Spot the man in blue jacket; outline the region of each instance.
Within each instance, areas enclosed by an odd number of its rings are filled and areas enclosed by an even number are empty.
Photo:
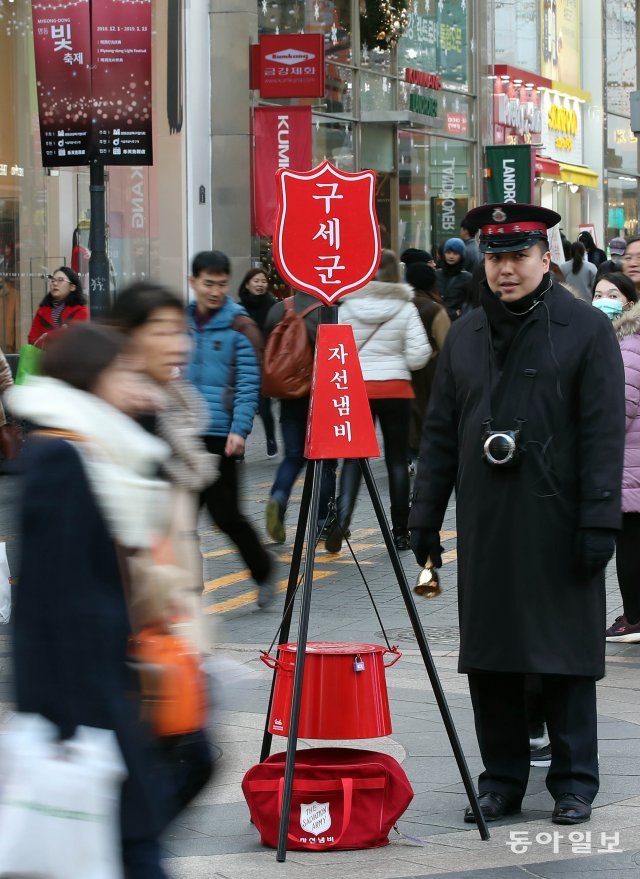
[[[272,601],[275,591],[273,560],[239,506],[237,465],[244,455],[246,438],[251,431],[258,402],[261,377],[257,353],[249,336],[251,321],[245,309],[229,297],[230,263],[226,255],[218,251],[202,251],[194,257],[189,282],[197,300],[188,306],[187,315],[192,347],[187,376],[205,399],[209,412],[209,423],[203,440],[209,453],[219,455],[219,478],[201,494],[214,523],[234,542],[259,588],[258,605],[264,608]]]

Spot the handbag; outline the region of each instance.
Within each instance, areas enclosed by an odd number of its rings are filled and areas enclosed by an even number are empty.
[[[342,850],[371,848],[387,845],[389,831],[413,799],[413,790],[400,764],[389,755],[367,750],[331,747],[302,750],[296,752],[287,848],[291,850]],[[286,755],[283,751],[250,768],[242,781],[242,789],[250,811],[252,821],[260,833],[262,845],[277,848],[280,817],[284,787],[284,772]]]
[[[78,726],[72,739],[60,742],[58,728],[40,715],[16,714],[8,724],[0,746],[0,775],[3,785],[0,797],[0,876],[23,877],[39,876],[43,879],[69,879],[74,876],[86,879],[122,879],[119,820],[121,784],[127,774],[114,731]]]
[[[0,456],[7,461],[12,460],[18,457],[22,449],[24,437],[23,431],[19,425],[12,422],[8,422],[0,426]]]
[[[25,344],[21,347],[20,352],[18,366],[15,379],[15,384],[20,385],[25,383],[29,376],[40,375],[40,367],[42,355],[42,349],[38,347],[38,342],[44,337],[42,336],[33,344]]]

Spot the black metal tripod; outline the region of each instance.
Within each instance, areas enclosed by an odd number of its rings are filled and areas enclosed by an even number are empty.
[[[285,609],[280,630],[280,643],[288,642],[292,617],[293,599],[297,586],[306,533],[307,554],[305,558],[291,709],[278,840],[277,860],[284,863],[286,854],[298,733],[299,718],[312,588],[319,500],[323,460],[312,460],[307,466],[286,594]],[[394,570],[423,660],[482,840],[488,840],[490,835],[476,793],[462,749],[431,654],[413,596],[403,569],[371,470],[369,459],[361,458],[359,463]],[[271,749],[272,735],[268,729],[275,683],[274,671],[260,758],[261,763],[268,757]]]

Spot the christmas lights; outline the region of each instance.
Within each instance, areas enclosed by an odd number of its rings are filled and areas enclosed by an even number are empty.
[[[408,25],[408,0],[361,0],[360,7],[361,30],[364,43],[368,48],[388,49],[395,46]]]

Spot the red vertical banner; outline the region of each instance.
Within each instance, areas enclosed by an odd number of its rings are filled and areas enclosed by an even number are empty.
[[[277,203],[275,172],[280,168],[302,171],[310,170],[312,161],[312,140],[311,107],[259,107],[254,112],[254,154],[253,158],[254,178],[254,221],[256,235],[272,236]]]
[[[53,167],[86,164],[90,153],[92,108],[91,93],[91,41],[89,0],[32,0],[32,10],[37,90],[43,167]]]
[[[152,21],[151,0],[94,0],[92,7],[93,49],[93,73],[92,88],[95,123],[94,135],[102,163],[106,165],[152,165],[151,49]]]

